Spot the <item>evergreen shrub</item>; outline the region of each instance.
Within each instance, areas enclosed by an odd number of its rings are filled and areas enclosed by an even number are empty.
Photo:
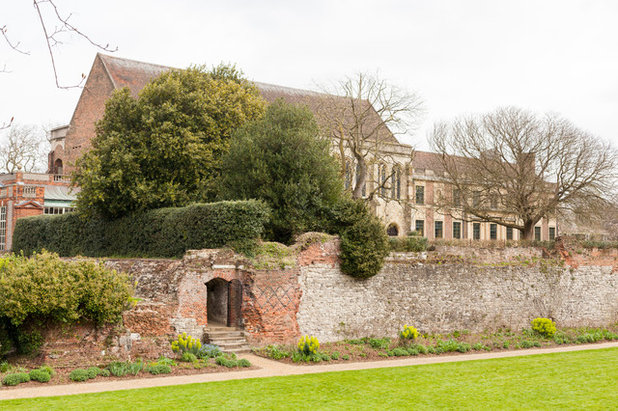
[[[1,383],[7,386],[15,386],[21,383],[29,382],[30,381],[30,377],[28,373],[20,372],[22,373],[17,373],[9,374],[4,377]]]
[[[50,373],[43,369],[36,369],[29,372],[29,376],[30,380],[45,383],[50,381],[51,377]]]
[[[228,245],[232,246],[241,251],[248,251],[255,239],[259,238],[270,217],[270,209],[262,202],[254,200],[246,201],[227,201],[203,204],[196,204],[185,207],[156,209],[133,214],[112,220],[95,217],[86,218],[75,212],[61,215],[45,215],[18,219],[14,232],[13,249],[28,255],[44,249],[55,252],[62,256],[74,256],[78,255],[96,257],[122,256],[133,257],[180,257],[189,249],[219,248]]]
[[[390,251],[385,228],[377,217],[373,215],[362,200],[344,199],[336,206],[329,210],[330,215],[328,217],[329,231],[339,235],[341,240],[340,247],[340,264],[342,272],[351,276],[362,279],[371,277],[377,274],[383,266],[384,260]]]

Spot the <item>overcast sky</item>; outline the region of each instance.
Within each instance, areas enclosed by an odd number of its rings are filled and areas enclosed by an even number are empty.
[[[358,1],[291,1],[105,0],[97,1],[55,0],[62,13],[74,13],[70,21],[96,41],[118,47],[117,56],[178,67],[199,64],[235,63],[253,80],[300,88],[315,88],[316,84],[330,83],[359,71],[380,71],[381,76],[400,86],[418,92],[426,102],[427,114],[419,130],[399,140],[427,150],[426,136],[434,121],[469,113],[485,112],[504,105],[513,105],[541,112],[549,111],[560,113],[580,127],[618,146],[618,1],[541,1]],[[38,18],[30,1],[2,0],[0,7],[0,27],[6,25],[9,36],[31,55],[23,55],[10,50],[0,37],[0,70],[5,64],[10,73],[0,73],[0,123],[13,115],[19,123],[62,124],[69,122],[81,89],[57,90]],[[67,36],[56,51],[61,82],[71,85],[79,81],[81,73],[88,73],[97,49],[75,36]]]

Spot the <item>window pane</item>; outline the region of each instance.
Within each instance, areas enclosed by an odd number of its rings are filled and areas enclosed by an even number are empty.
[[[416,204],[424,204],[424,186],[416,186]]]
[[[554,240],[555,238],[555,231],[556,231],[555,227],[549,227],[549,240]]]
[[[437,221],[433,224],[435,224],[435,238],[442,238],[443,236],[443,222],[441,221]]]
[[[454,222],[453,225],[453,238],[458,239],[462,238],[461,237],[461,223],[459,222]]]
[[[540,241],[541,239],[541,227],[535,227],[535,240]]]
[[[416,220],[415,225],[415,231],[416,231],[422,236],[424,236],[424,220]]]
[[[473,223],[473,239],[476,240],[480,240],[480,223]]]
[[[513,228],[511,227],[507,227],[506,230],[506,239],[509,240],[513,240]]]
[[[490,239],[493,240],[497,240],[497,224],[490,224]]]

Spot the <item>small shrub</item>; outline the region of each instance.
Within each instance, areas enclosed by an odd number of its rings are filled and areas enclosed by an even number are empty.
[[[221,355],[222,353],[219,347],[215,345],[209,344],[205,344],[201,346],[196,355],[196,357],[200,359],[211,358],[215,358]]]
[[[451,339],[446,341],[442,340],[438,341],[435,349],[437,353],[450,352],[455,352],[455,351],[464,353],[469,351],[471,348],[470,344],[464,343],[460,343]]]
[[[4,373],[8,371],[11,367],[9,363],[6,361],[2,361],[4,362],[0,362],[0,373]]]
[[[319,342],[317,338],[313,336],[309,337],[310,336],[301,337],[297,345],[299,352],[308,355],[317,354],[319,349]]]
[[[107,369],[101,369],[100,375],[104,377],[109,377],[110,375],[110,371]]]
[[[350,356],[349,358],[349,355],[345,354],[342,356],[342,360],[347,360],[345,361],[349,360]]]
[[[191,336],[185,332],[177,336],[176,340],[172,341],[171,345],[172,351],[180,355],[181,356],[185,353],[190,353],[196,356],[199,352],[202,346],[201,342],[197,339],[195,339]]]
[[[69,375],[69,377],[72,381],[77,382],[81,382],[89,380],[91,378],[89,373],[88,370],[84,369],[74,369]]]
[[[50,372],[49,374],[46,370],[40,369],[31,370],[29,374],[30,380],[45,383],[50,381],[51,377]]]
[[[328,354],[322,353],[323,354],[319,354],[322,360],[323,361],[327,362],[331,360],[331,358]]]
[[[92,379],[96,378],[97,376],[102,375],[104,374],[102,369],[98,367],[90,367],[87,369],[89,376],[89,378]]]
[[[510,345],[509,341],[504,341],[503,345],[501,346],[505,349],[509,349]]]
[[[431,354],[435,354],[437,353],[435,347],[431,346],[427,347],[427,353]]]
[[[227,368],[234,368],[238,366],[238,362],[234,359],[230,359],[225,357],[226,356],[220,356],[215,359],[216,363]]]
[[[557,331],[554,335],[553,339],[555,343],[559,345],[571,343],[571,339],[567,334],[562,331]]]
[[[421,344],[417,344],[413,346],[418,352],[420,354],[427,354],[428,352],[428,348],[425,346]]]
[[[44,371],[48,373],[52,377],[54,377],[56,374],[54,370],[51,366],[44,365],[39,368],[39,369]]]
[[[336,351],[330,354],[331,359],[336,360],[338,360],[340,356],[340,353]]]
[[[547,318],[536,318],[531,322],[532,326],[532,330],[533,330],[540,335],[547,338],[552,338],[557,331],[555,323],[551,320]]]
[[[394,356],[406,356],[408,355],[408,351],[406,349],[400,348],[396,348],[391,351]]]
[[[17,373],[9,374],[4,377],[2,381],[3,384],[9,386],[15,386],[21,383],[24,383],[30,381],[30,377],[28,373],[26,373],[20,372],[22,373]]]
[[[411,346],[407,348],[407,351],[409,355],[415,356],[419,354],[419,352],[417,348],[413,346]]]
[[[162,364],[155,364],[147,367],[147,371],[151,374],[155,375],[162,374],[168,374],[172,372],[170,365]]]
[[[291,353],[285,350],[281,347],[276,345],[270,345],[266,347],[265,347],[263,351],[267,357],[275,360],[279,360],[285,358],[291,357]]]
[[[384,338],[378,339],[374,338],[370,338],[369,340],[368,338],[368,343],[372,348],[377,349],[385,349],[389,347],[391,342],[390,338]]]
[[[541,346],[540,342],[536,341],[527,340],[523,340],[518,344],[520,348],[524,348],[541,347]]]
[[[400,339],[401,338],[405,340],[414,340],[418,337],[419,333],[415,327],[409,326],[407,324],[402,328],[404,329],[399,332]]]
[[[183,353],[180,359],[180,361],[185,362],[196,362],[198,361],[197,356],[189,352],[184,352],[186,353]]]
[[[251,367],[251,364],[249,360],[245,359],[240,359],[237,364],[238,366],[244,368]]]
[[[129,372],[129,367],[128,363],[124,362],[113,362],[108,365],[107,369],[109,370],[110,374],[117,377],[121,377],[127,375]]]
[[[173,359],[165,357],[166,356],[162,356],[158,358],[156,362],[152,363],[153,364],[159,364],[172,366],[176,366],[177,364]]]

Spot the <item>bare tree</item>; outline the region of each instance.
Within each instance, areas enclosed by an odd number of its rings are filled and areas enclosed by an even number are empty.
[[[317,111],[322,125],[326,127],[334,143],[336,151],[342,162],[342,176],[355,174],[355,180],[350,186],[353,198],[361,198],[365,189],[365,197],[370,200],[378,193],[390,188],[393,174],[383,175],[376,179],[370,168],[371,164],[392,163],[392,154],[386,149],[389,144],[399,144],[394,135],[403,134],[414,128],[423,112],[423,101],[418,95],[398,88],[375,75],[361,73],[346,78],[329,90],[324,90],[329,93],[321,100],[321,104]],[[349,154],[354,162],[352,171],[345,160]],[[368,182],[372,182],[373,189],[367,190]],[[412,156],[410,151],[410,162]]]
[[[546,216],[558,215],[563,210],[576,208],[580,212],[591,212],[593,207],[615,189],[618,161],[618,152],[608,144],[577,128],[568,121],[555,115],[539,116],[520,109],[509,107],[484,115],[461,118],[449,123],[440,123],[435,126],[431,140],[434,149],[440,153],[445,176],[453,188],[453,194],[445,196],[442,203],[443,211],[456,210],[479,219],[520,230],[526,240],[533,238],[535,224]]]
[[[5,140],[0,145],[0,172],[5,173],[14,173],[20,170],[27,172],[42,171],[43,163],[45,156],[45,150],[47,143],[45,136],[45,132],[39,127],[13,124],[8,131]]]

